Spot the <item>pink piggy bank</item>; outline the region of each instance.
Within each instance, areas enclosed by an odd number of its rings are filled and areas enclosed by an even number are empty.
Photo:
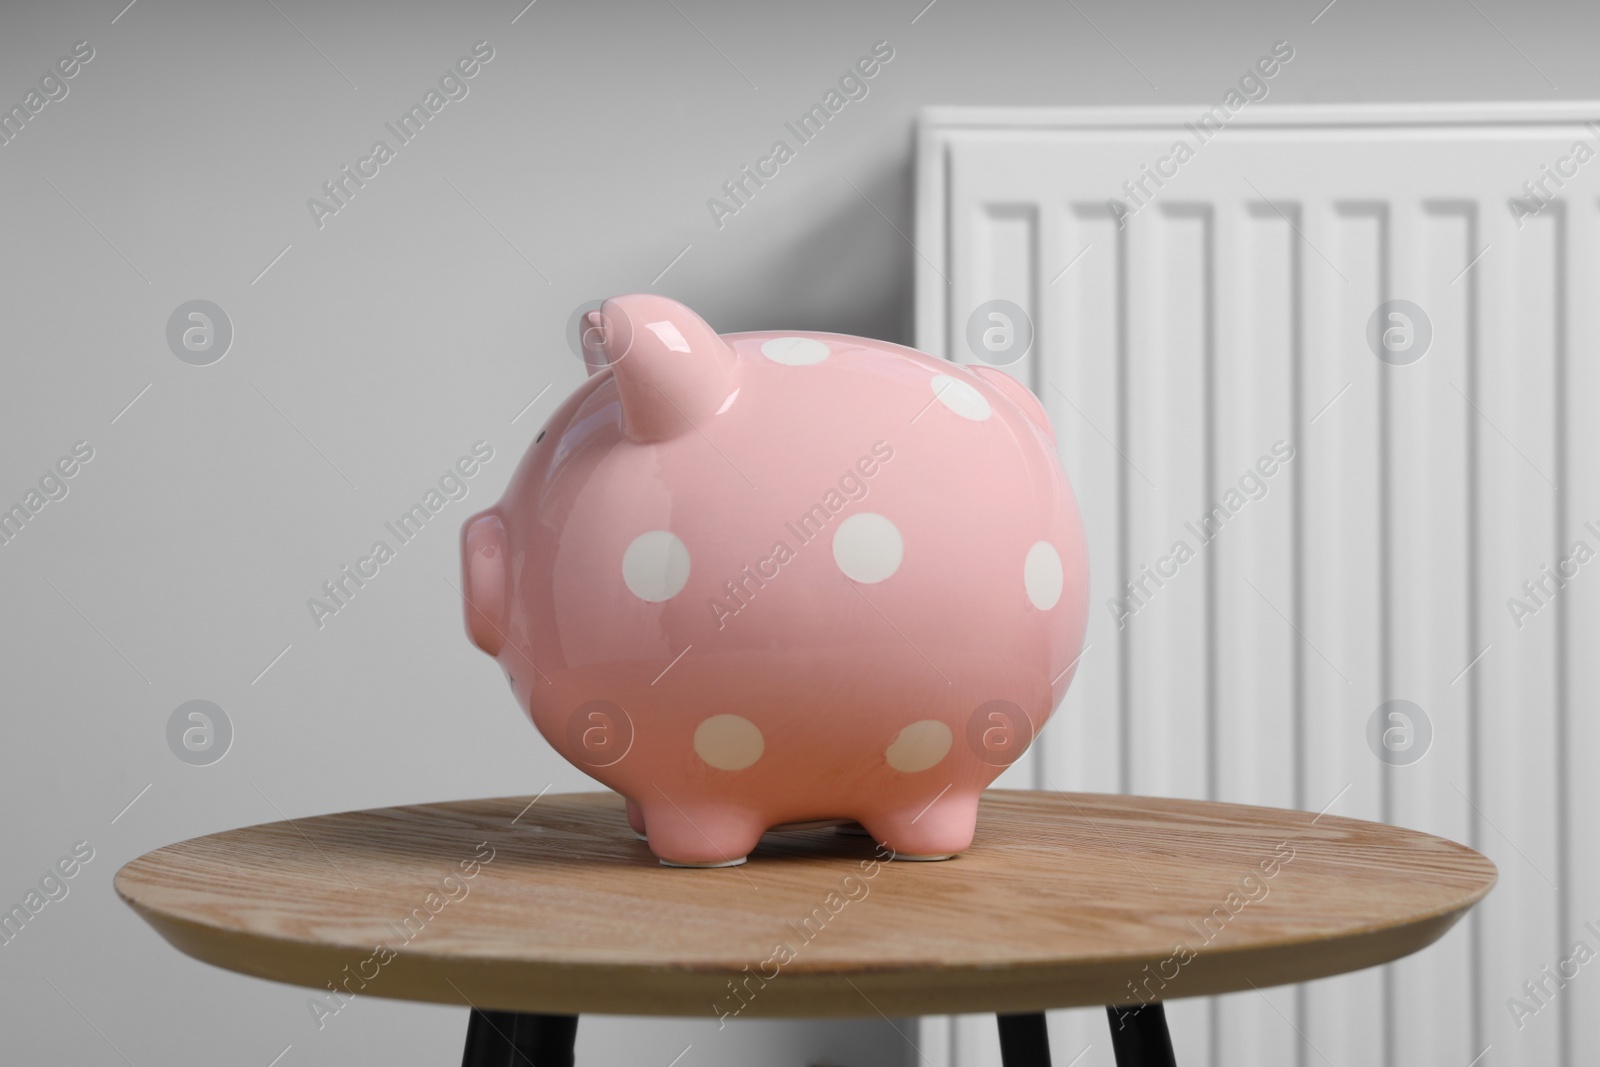
[[[949,858],[972,843],[979,793],[1028,747],[1066,691],[1083,641],[1087,608],[1086,552],[1079,514],[1042,405],[1012,377],[986,366],[960,366],[893,344],[837,334],[760,332],[721,336],[685,306],[655,295],[615,297],[587,317],[584,344],[590,376],[553,414],[519,465],[502,501],[467,521],[462,536],[466,626],[473,641],[500,662],[521,705],[559,754],[626,798],[629,822],[663,864],[712,868],[742,863],[769,828],[854,822],[902,859]]]

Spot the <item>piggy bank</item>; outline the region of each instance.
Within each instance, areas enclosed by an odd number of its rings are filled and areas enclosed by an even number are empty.
[[[632,827],[666,865],[714,868],[742,863],[768,829],[829,823],[866,832],[901,859],[951,858],[972,843],[979,794],[1033,741],[1070,683],[1087,624],[1087,568],[1081,521],[1042,405],[1022,384],[990,366],[960,366],[893,344],[838,334],[761,332],[720,335],[684,305],[656,295],[610,299],[582,323],[588,379],[554,412],[521,461],[501,501],[467,521],[462,536],[465,619],[470,638],[500,663],[521,706],[560,755],[625,797]]]

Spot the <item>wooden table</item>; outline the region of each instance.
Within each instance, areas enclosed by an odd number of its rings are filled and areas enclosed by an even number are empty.
[[[1161,1001],[1314,979],[1396,960],[1435,941],[1492,888],[1494,864],[1469,848],[1431,835],[1329,815],[1227,804],[1105,795],[990,790],[983,799],[975,842],[968,852],[942,863],[891,862],[873,841],[829,827],[768,835],[743,867],[707,870],[664,868],[629,829],[620,796],[592,793],[452,802],[345,813],[243,828],[166,846],[126,864],[115,878],[120,895],[180,951],[218,967],[320,990],[330,1012],[356,994],[471,1006],[465,1064],[505,1066],[519,1050],[537,1067],[570,1064],[578,1013],[733,1017],[872,1016],[996,1012],[1006,1067],[1049,1064],[1043,1009],[1108,1004],[1118,1065],[1173,1063]]]

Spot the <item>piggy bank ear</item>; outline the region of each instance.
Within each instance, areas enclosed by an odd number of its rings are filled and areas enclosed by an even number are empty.
[[[604,325],[599,309],[586,313],[580,325],[580,341],[588,374],[592,376],[608,367],[609,361],[603,340],[604,334]]]
[[[737,356],[712,328],[686,306],[667,298],[644,293],[608,299],[599,311],[601,343],[618,386],[623,410],[624,433],[635,442],[660,441],[688,432],[718,411],[736,387]]]
[[[462,529],[463,592],[467,631],[474,643],[491,656],[497,655],[504,644],[507,621],[509,562],[507,558],[507,540],[501,516],[492,509],[470,518]]]

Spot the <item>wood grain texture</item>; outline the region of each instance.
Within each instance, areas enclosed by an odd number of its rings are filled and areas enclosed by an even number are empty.
[[[1494,864],[1467,847],[1426,834],[1328,815],[1207,802],[1054,792],[990,791],[983,801],[971,850],[943,863],[877,862],[874,842],[827,829],[768,836],[744,867],[699,871],[663,868],[628,828],[619,796],[588,793],[454,802],[346,813],[249,827],[165,846],[125,865],[114,882],[122,897],[180,951],[219,967],[315,989],[523,1011],[675,1015],[858,1016],[1013,1011],[1187,997],[1302,981],[1380,964],[1414,952],[1440,937],[1495,884]]]

